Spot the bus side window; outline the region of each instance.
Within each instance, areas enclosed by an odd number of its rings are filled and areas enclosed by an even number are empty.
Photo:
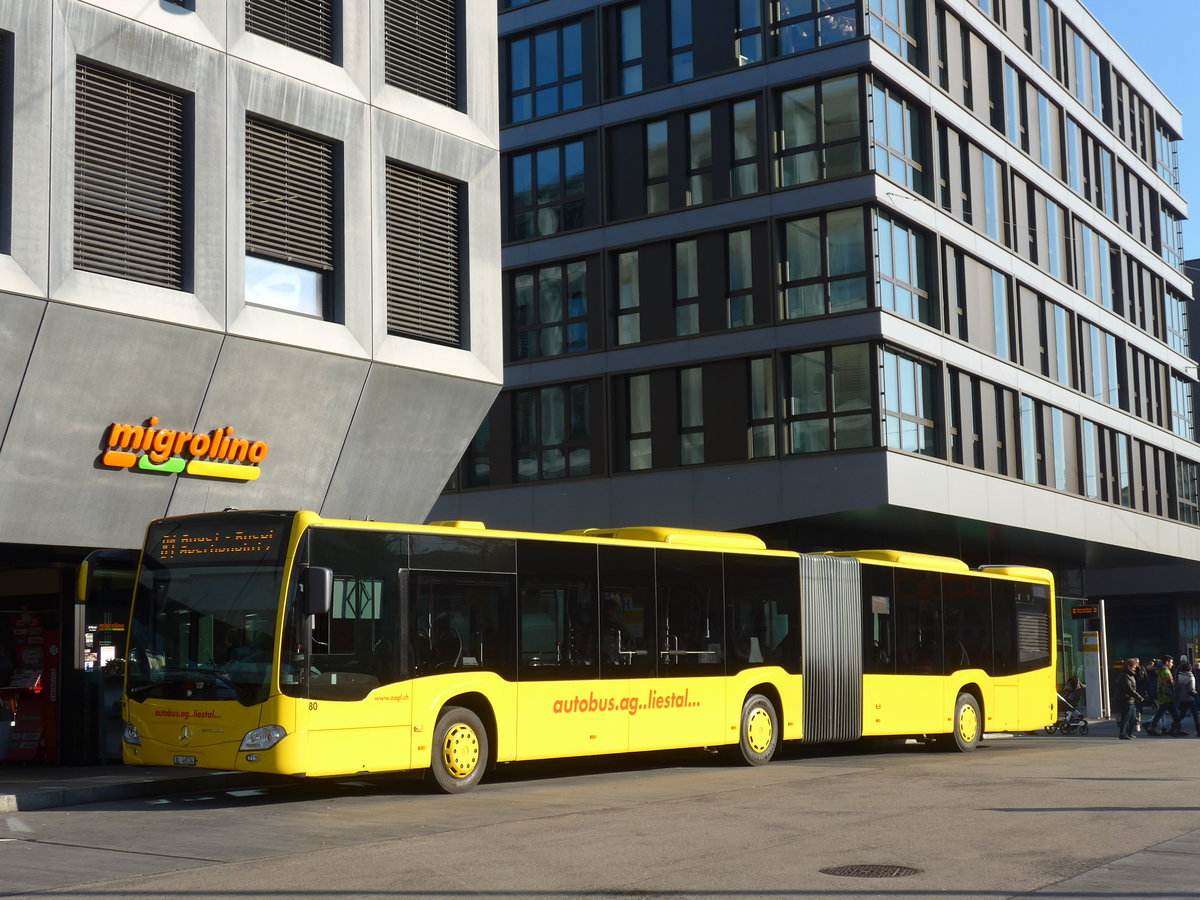
[[[994,654],[994,669],[992,674],[996,676],[1017,674],[1017,644],[1015,584],[1007,581],[995,580],[991,581]]]
[[[897,654],[897,674],[942,674],[942,620],[941,576],[937,573],[898,569],[894,572]]]
[[[581,543],[525,540],[518,543],[519,646],[520,678],[533,680],[598,678],[598,606],[596,545]]]
[[[599,546],[599,563],[601,603],[599,642],[600,675],[605,678],[625,678],[650,677],[656,674],[657,657],[656,624],[654,600],[654,551],[648,548]]]
[[[945,649],[944,674],[950,674],[957,670],[969,668],[981,669],[990,673],[993,667],[991,630],[991,585],[985,578],[945,573],[942,577],[943,590]]]
[[[864,674],[894,674],[896,670],[894,596],[893,573],[891,568],[864,564],[861,568],[863,600],[864,653],[863,660]]]
[[[724,630],[725,608],[722,579],[722,559],[719,554],[699,551],[675,550],[656,550],[657,572],[657,609],[660,675],[676,676],[691,675],[722,675],[725,671]]]
[[[458,669],[478,669],[496,672],[507,678],[513,676],[512,617],[513,577],[504,575],[478,574],[471,572],[416,572],[411,572],[412,596],[407,630],[413,676],[428,675]]]
[[[800,672],[799,643],[797,639],[799,627],[799,566],[794,558],[759,557],[727,554],[725,558],[725,596],[728,609],[728,637],[729,673],[760,665],[781,665],[789,671]]]

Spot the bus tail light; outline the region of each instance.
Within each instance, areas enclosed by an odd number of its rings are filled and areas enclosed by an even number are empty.
[[[269,725],[254,729],[247,733],[241,743],[239,751],[264,750],[270,749],[282,740],[288,734],[283,728],[277,725]]]

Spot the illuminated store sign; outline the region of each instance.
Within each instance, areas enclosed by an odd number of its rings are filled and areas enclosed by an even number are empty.
[[[270,448],[266,442],[248,440],[234,436],[235,428],[227,427],[200,434],[156,428],[160,419],[151,416],[144,425],[111,424],[106,441],[108,449],[100,459],[103,465],[115,468],[135,468],[151,471],[247,481],[256,480],[260,474],[259,464],[266,458]]]

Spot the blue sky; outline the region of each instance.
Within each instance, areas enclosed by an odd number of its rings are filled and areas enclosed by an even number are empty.
[[[1190,220],[1184,223],[1184,248],[1186,258],[1200,258],[1200,41],[1200,0],[1081,0],[1086,8],[1156,84],[1183,115],[1183,139],[1179,145],[1181,192],[1189,204]]]

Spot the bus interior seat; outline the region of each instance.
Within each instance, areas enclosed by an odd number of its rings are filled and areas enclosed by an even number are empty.
[[[436,669],[450,669],[457,668],[461,664],[463,651],[461,638],[457,631],[451,628],[445,628],[437,634],[432,646],[432,667]]]

